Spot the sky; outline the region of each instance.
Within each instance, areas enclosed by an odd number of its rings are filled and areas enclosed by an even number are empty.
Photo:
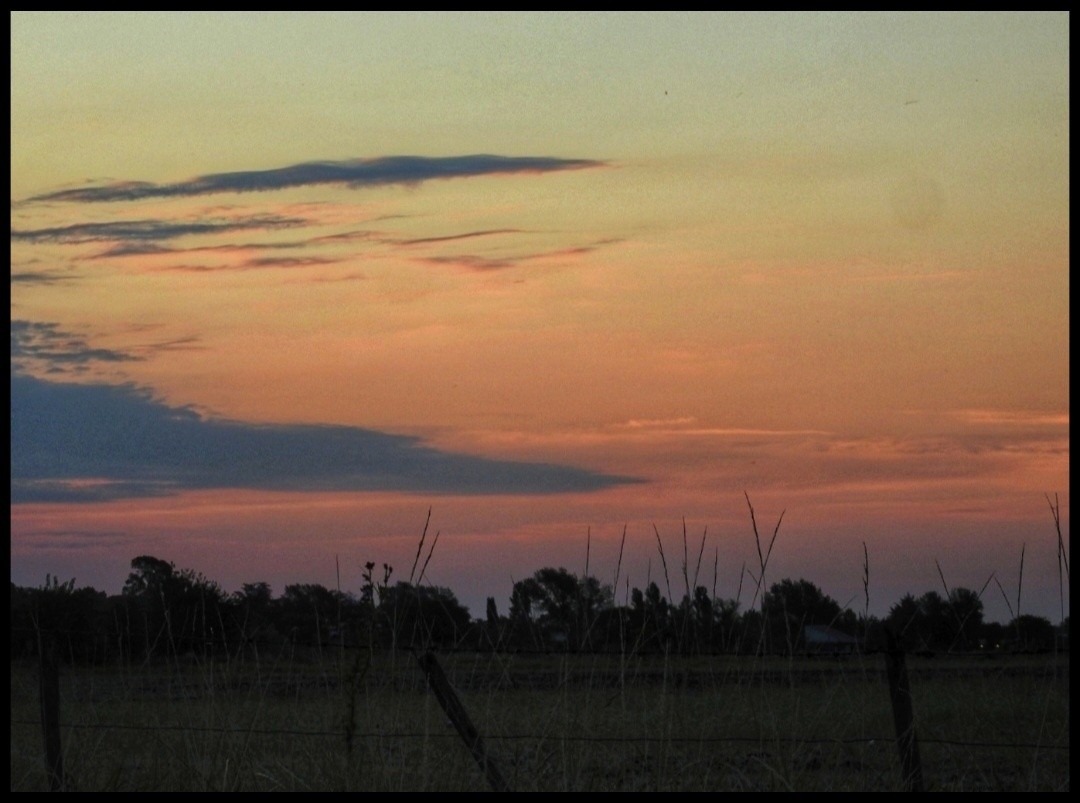
[[[449,588],[479,617],[490,595],[505,614],[513,583],[551,565],[614,585],[616,602],[653,580],[677,597],[696,584],[750,608],[764,550],[776,534],[763,583],[805,577],[843,605],[883,617],[900,596],[965,587],[982,593],[987,619],[1006,622],[1019,610],[1059,621],[1070,603],[1051,503],[1059,506],[1066,557],[1069,543],[1069,18],[1067,13],[520,13],[11,12],[11,581],[37,587],[49,574],[118,594],[136,556],[149,554],[201,572],[231,593],[247,582],[316,583],[358,592],[364,563],[388,564],[407,581],[425,529],[426,582]]]

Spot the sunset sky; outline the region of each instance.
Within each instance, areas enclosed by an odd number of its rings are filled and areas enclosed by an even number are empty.
[[[689,580],[749,606],[759,561],[745,493],[766,542],[784,513],[764,582],[803,577],[861,613],[866,546],[870,612],[882,617],[902,595],[962,586],[983,592],[987,618],[1006,622],[1015,608],[1024,552],[1020,610],[1060,621],[1063,603],[1051,501],[1057,493],[1069,544],[1069,42],[1067,13],[11,13],[12,582],[38,587],[48,574],[118,593],[135,556],[149,554],[201,572],[231,592],[248,582],[318,583],[357,592],[364,562],[389,563],[406,580],[429,509],[437,543],[424,581],[451,588],[477,617],[491,595],[505,615],[512,582],[557,565],[630,588],[663,581],[659,532],[676,598]]]

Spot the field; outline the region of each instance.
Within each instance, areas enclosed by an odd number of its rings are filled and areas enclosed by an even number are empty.
[[[525,655],[457,653],[437,657],[487,747],[490,760],[514,791],[805,791],[828,790],[892,791],[903,788],[883,656],[768,658],[713,656]],[[285,652],[241,660],[187,658],[150,667],[60,668],[60,719],[66,788],[89,791],[486,791],[490,784],[433,694],[413,654],[337,651],[319,656]],[[1069,791],[1069,662],[1066,654],[907,658],[923,777],[930,791]],[[11,677],[11,791],[47,790],[37,665],[13,662]]]

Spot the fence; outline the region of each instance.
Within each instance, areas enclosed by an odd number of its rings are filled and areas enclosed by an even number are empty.
[[[503,653],[444,655],[444,659],[472,664],[447,675],[437,655],[427,651],[371,654],[338,646],[330,669],[305,688],[301,671],[291,664],[284,677],[296,682],[274,692],[295,695],[297,712],[305,712],[320,695],[337,699],[335,728],[272,727],[204,721],[180,724],[104,721],[64,723],[58,650],[43,637],[38,671],[45,776],[50,789],[87,788],[78,767],[62,759],[61,734],[71,747],[89,734],[101,744],[121,733],[142,734],[163,744],[171,731],[192,743],[223,743],[239,734],[250,743],[263,738],[296,742],[310,739],[326,746],[309,751],[364,757],[357,762],[371,761],[377,753],[411,755],[418,764],[430,759],[435,743],[449,756],[455,750],[474,764],[471,776],[458,764],[455,783],[484,784],[498,790],[551,787],[550,779],[535,780],[549,770],[539,758],[526,766],[516,745],[534,745],[565,754],[559,788],[628,788],[686,782],[684,775],[731,747],[746,747],[737,757],[718,760],[724,774],[702,780],[700,788],[801,788],[808,783],[832,787],[839,762],[827,759],[828,750],[873,768],[845,779],[854,789],[869,786],[916,791],[957,786],[948,772],[926,773],[919,745],[945,751],[1029,754],[1026,779],[1002,777],[1000,766],[983,773],[982,782],[1030,788],[1068,784],[1068,730],[1032,731],[1034,737],[987,740],[920,735],[918,723],[928,721],[926,706],[942,707],[932,674],[924,680],[908,672],[907,656],[894,646],[880,655],[823,660],[765,659],[737,669],[714,670],[724,656],[693,657],[583,654]],[[807,706],[820,693],[842,698],[854,677],[866,685],[865,700],[888,700],[892,728],[884,717],[876,717],[877,730],[855,734],[830,729],[855,702],[839,699],[831,713],[816,721],[825,732],[795,735],[781,722],[764,722],[782,710]],[[375,658],[382,681],[371,695],[390,695],[390,691],[437,701],[444,718],[421,727],[406,728],[407,717],[384,723],[369,715],[366,729],[354,704],[373,670]],[[169,697],[165,709],[182,700],[181,711],[197,707],[205,697],[252,697],[238,685],[226,683],[211,659],[190,666],[168,665],[169,694],[162,696],[151,681],[146,694]],[[722,719],[716,707],[746,694],[752,685],[775,684],[788,692],[772,712],[759,712],[757,733],[738,732],[730,722],[714,729],[708,723]],[[559,721],[535,728],[536,718],[521,717],[517,726],[488,727],[491,711],[505,705],[503,695],[544,701],[526,704],[543,710],[558,695]],[[644,733],[617,727],[610,735],[584,725],[605,708],[654,706],[669,710],[625,717],[643,723]],[[228,666],[227,670],[253,681],[263,700],[281,674],[280,657],[272,667]],[[574,761],[590,752],[630,777],[606,778],[574,770]],[[111,710],[105,681],[97,678],[98,690],[79,690],[74,707],[99,698],[98,709]],[[677,690],[700,709],[698,718],[680,722],[672,697]],[[255,781],[228,777],[228,758],[220,777],[206,787],[250,788]],[[1064,698],[1067,721],[1067,670],[1055,697],[1032,701],[1056,710]],[[779,753],[809,755],[797,773],[776,758]],[[28,731],[37,721],[16,717],[14,700],[12,724]],[[1042,679],[1059,676],[1059,662],[1047,663]],[[406,786],[411,774],[406,766],[393,780]],[[620,762],[609,758],[617,748],[635,760]],[[717,694],[706,697],[698,693],[703,684]],[[882,746],[891,746],[892,760],[886,761]],[[738,726],[755,725],[751,717],[743,717]],[[645,766],[666,759],[672,767]],[[1057,775],[1058,757],[1064,755],[1064,769]],[[302,788],[305,782],[297,778],[289,788]],[[80,670],[67,671],[75,684]],[[348,779],[342,775],[328,779],[333,783]],[[971,777],[959,785],[975,786]],[[426,692],[416,685],[420,676]]]

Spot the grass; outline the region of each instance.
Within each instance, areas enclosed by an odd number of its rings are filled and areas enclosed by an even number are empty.
[[[880,656],[865,656],[835,661],[716,657],[640,657],[621,670],[619,656],[496,656],[464,653],[440,658],[511,788],[521,791],[735,791],[896,790],[899,767]],[[340,662],[285,657],[261,666],[209,662],[138,669],[62,669],[61,698],[65,770],[77,791],[486,791],[486,780],[440,709],[411,655],[376,654],[356,693],[353,746],[347,750],[344,736],[349,684]],[[1067,657],[1023,656],[990,661],[970,659],[915,660],[910,665],[924,775],[931,791],[1041,791],[1069,789],[1068,745],[1069,682]],[[11,791],[39,791],[46,787],[35,666],[13,664],[11,679]]]

